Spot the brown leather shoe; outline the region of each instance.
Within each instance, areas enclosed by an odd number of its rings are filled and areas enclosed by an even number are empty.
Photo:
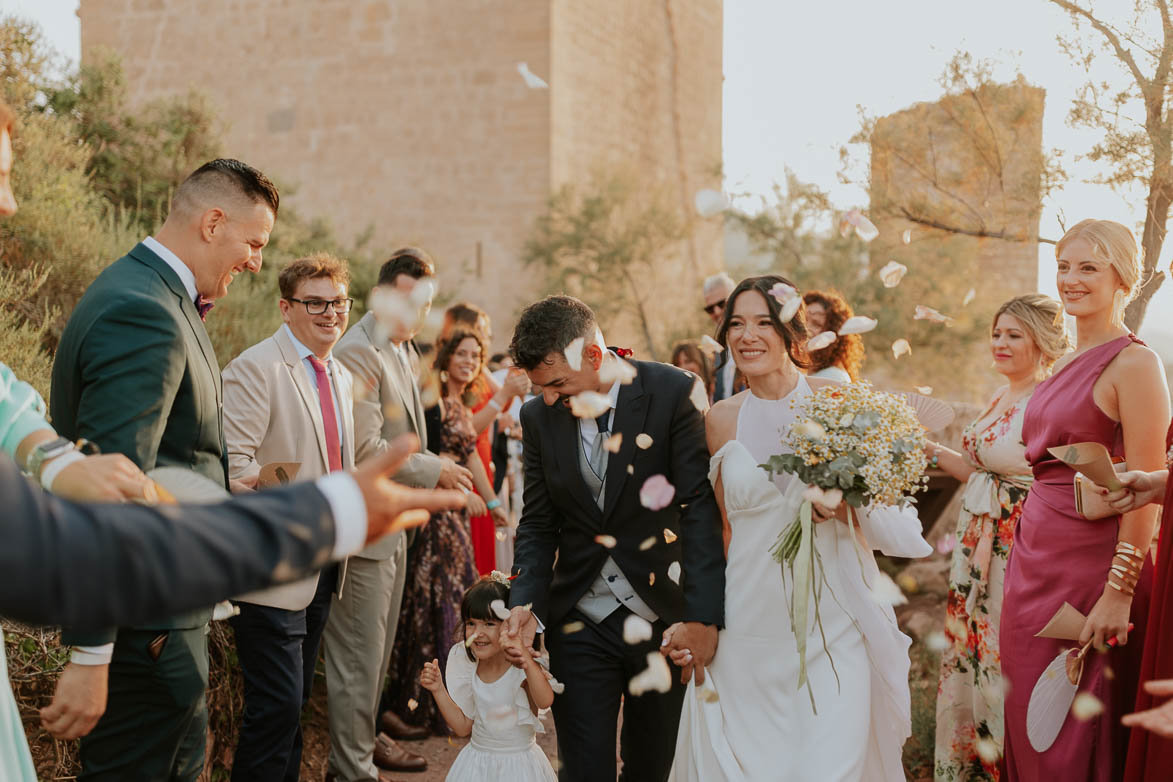
[[[427,760],[422,756],[409,751],[400,746],[392,739],[384,733],[380,733],[377,737],[374,752],[374,763],[378,768],[394,771],[424,771],[427,767]]]
[[[380,716],[380,728],[390,737],[397,740],[420,740],[427,739],[430,735],[430,730],[424,726],[413,726],[406,723],[394,711],[386,710]]]

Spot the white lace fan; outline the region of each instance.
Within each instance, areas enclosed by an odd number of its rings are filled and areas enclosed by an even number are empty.
[[[956,414],[952,406],[940,400],[914,392],[893,392],[905,398],[914,410],[919,422],[927,431],[932,432],[938,431],[949,425],[954,419]]]

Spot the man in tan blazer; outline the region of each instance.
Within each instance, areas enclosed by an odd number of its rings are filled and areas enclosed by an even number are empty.
[[[285,474],[299,483],[354,466],[357,441],[353,417],[353,381],[349,372],[332,356],[333,347],[345,331],[352,301],[348,296],[349,273],[345,262],[324,253],[290,262],[279,274],[280,306],[284,322],[274,335],[244,351],[224,369],[224,427],[231,479],[255,487],[265,465],[290,463]],[[299,714],[310,693],[319,645],[335,591],[344,592],[345,565],[322,570],[321,575],[237,598],[240,614],[232,619],[244,682],[245,708],[231,776],[234,782],[295,782],[299,777],[302,742]]]
[[[334,601],[325,634],[328,707],[331,747],[328,778],[346,782],[385,780],[382,770],[423,770],[427,760],[397,745],[392,737],[376,731],[376,718],[403,597],[407,550],[405,535],[388,536],[350,558],[347,577],[353,585]],[[369,312],[339,341],[335,355],[354,375],[356,387],[354,411],[358,459],[362,460],[385,450],[396,436],[410,431],[418,436],[422,447],[394,477],[398,481],[415,487],[472,488],[471,472],[447,458],[427,452],[427,436],[419,387],[413,368],[415,357],[410,341],[426,317],[431,301],[432,260],[421,250],[403,247],[383,265],[371,301],[380,318]],[[412,736],[407,725],[384,724],[383,728],[401,738],[426,738],[427,731]]]

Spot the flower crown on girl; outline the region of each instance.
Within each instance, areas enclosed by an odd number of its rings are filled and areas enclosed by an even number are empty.
[[[511,582],[514,577],[506,575],[504,572],[497,570],[493,570],[488,576],[495,582],[507,588],[511,587]]]

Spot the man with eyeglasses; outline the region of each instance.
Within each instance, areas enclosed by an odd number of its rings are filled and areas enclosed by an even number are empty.
[[[728,274],[722,272],[706,278],[703,284],[704,310],[714,324],[715,329],[723,320],[726,300],[736,285]],[[714,371],[715,378],[713,402],[727,398],[733,395],[735,367],[727,348],[716,356]]]
[[[279,273],[279,306],[284,323],[272,336],[245,350],[224,369],[224,419],[230,478],[237,484],[256,488],[266,465],[274,472],[280,464],[287,479],[303,482],[354,466],[356,451],[352,376],[331,354],[346,329],[352,300],[348,296],[349,274],[346,262],[323,252],[291,262]],[[241,613],[231,620],[244,681],[244,712],[231,775],[236,782],[295,782],[299,776],[302,745],[300,714],[311,690],[316,660],[334,592],[344,590],[346,563],[300,581],[241,596],[236,602]]]

